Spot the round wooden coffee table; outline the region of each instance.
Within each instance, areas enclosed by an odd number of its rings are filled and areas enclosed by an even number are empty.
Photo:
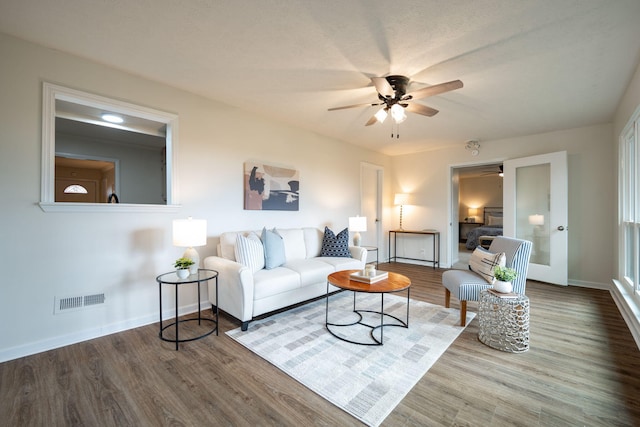
[[[389,272],[387,278],[370,284],[358,281],[351,280],[351,274],[360,270],[346,270],[330,274],[327,279],[326,311],[325,326],[330,333],[337,338],[350,343],[362,345],[383,345],[383,331],[385,326],[394,326],[408,328],[409,324],[409,305],[411,280],[407,277],[397,273]],[[341,324],[337,323],[332,323],[328,321],[329,311],[330,284],[344,290],[352,291],[354,296],[353,305],[353,312],[358,315],[358,319],[354,322]],[[384,312],[384,298],[385,294],[398,292],[407,290],[407,308],[406,321],[392,315]],[[342,336],[332,330],[332,327],[349,327],[347,326],[362,325],[370,329],[370,337],[372,341],[366,342],[353,341]],[[377,293],[381,295],[381,300],[380,311],[370,310],[362,310],[356,309],[356,295],[359,293]],[[380,324],[372,325],[363,322],[363,318],[362,313],[372,313],[380,315]],[[374,332],[379,329],[380,331],[380,338],[374,337]],[[398,323],[385,323],[385,318],[389,321],[395,320]]]

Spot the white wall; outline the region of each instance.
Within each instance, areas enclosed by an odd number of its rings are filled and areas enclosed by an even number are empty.
[[[363,161],[389,168],[391,162],[386,156],[271,121],[192,94],[75,57],[0,34],[0,118],[0,188],[3,199],[0,229],[2,282],[0,292],[0,360],[1,361],[158,320],[158,288],[154,277],[172,269],[172,263],[184,250],[171,245],[171,223],[173,219],[191,216],[208,220],[209,244],[199,250],[201,257],[214,254],[218,235],[225,230],[251,229],[263,227],[330,226],[338,231],[347,225],[347,218],[359,212],[359,170]],[[41,176],[42,81],[50,82],[177,114],[179,118],[178,188],[182,207],[177,213],[45,213],[39,207]],[[291,166],[300,170],[301,187],[300,212],[243,211],[243,162],[251,159]],[[103,307],[53,315],[54,297],[79,295],[106,291],[107,304]],[[194,288],[184,290],[180,298],[181,305],[192,306],[196,300]],[[166,297],[167,308],[171,306],[171,298]]]
[[[459,204],[458,217],[461,221],[468,216],[469,208],[472,206],[477,208],[477,212],[475,216],[476,223],[484,221],[484,207],[503,207],[503,189],[502,182],[503,178],[499,177],[497,173],[492,176],[465,178],[461,178],[459,184]]]
[[[510,159],[564,150],[568,151],[569,225],[569,284],[599,287],[606,287],[612,276],[614,269],[612,225],[615,217],[615,172],[613,168],[612,124],[600,125],[507,139],[481,142],[482,147],[478,156],[473,158],[465,149],[462,141],[458,147],[403,156],[393,157],[393,163],[395,192],[401,190],[414,194],[415,206],[405,207],[403,222],[406,229],[436,228],[442,232],[441,256],[445,266],[451,263],[446,257],[451,240],[448,215],[450,208],[449,181],[450,165],[458,166],[502,161]]]

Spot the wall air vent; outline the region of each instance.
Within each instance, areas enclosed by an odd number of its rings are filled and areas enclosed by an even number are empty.
[[[81,296],[63,297],[55,297],[54,314],[57,314],[81,309],[93,306],[105,304],[106,299],[104,293],[94,294]]]

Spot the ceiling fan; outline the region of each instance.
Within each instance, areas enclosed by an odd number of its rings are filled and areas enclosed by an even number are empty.
[[[377,91],[379,102],[351,105],[339,107],[329,108],[328,111],[333,111],[337,110],[367,106],[382,106],[382,108],[366,122],[365,126],[369,126],[377,122],[383,122],[390,112],[393,119],[396,124],[402,123],[406,118],[405,111],[431,117],[438,113],[438,110],[432,108],[424,105],[410,102],[416,100],[458,89],[463,87],[462,81],[456,80],[420,89],[407,94],[406,91],[410,81],[408,77],[399,75],[392,75],[385,77],[372,77],[371,80]]]
[[[503,177],[504,173],[504,169],[502,164],[498,164],[500,165],[496,165],[490,169],[486,170],[482,173],[482,176],[486,176],[497,175],[501,177]]]

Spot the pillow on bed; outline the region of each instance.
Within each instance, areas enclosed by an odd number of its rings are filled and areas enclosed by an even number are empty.
[[[506,264],[506,254],[503,252],[495,254],[489,252],[479,247],[474,250],[471,256],[469,263],[469,269],[482,276],[484,280],[491,284],[495,283],[495,279],[493,271],[496,266],[504,267]]]
[[[503,217],[493,216],[489,215],[487,219],[487,225],[492,226],[490,225],[497,226],[502,226],[503,224]]]

